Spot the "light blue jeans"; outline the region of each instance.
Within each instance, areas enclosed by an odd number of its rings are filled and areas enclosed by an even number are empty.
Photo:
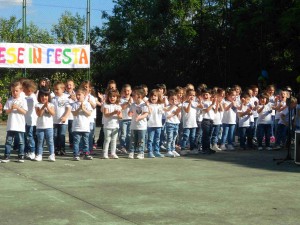
[[[54,124],[54,129],[53,127],[54,133],[54,140],[55,148],[59,149],[57,150],[65,149],[65,139],[66,133],[68,126],[67,124]]]
[[[136,151],[140,153],[143,153],[145,148],[145,139],[147,130],[131,130],[131,136],[130,147],[129,151],[132,152]]]
[[[36,131],[36,126],[34,126],[26,125],[25,142],[25,150],[24,150],[27,154],[28,152],[32,153],[35,153],[36,151],[36,145],[35,141]]]
[[[43,146],[44,140],[45,138],[48,148],[50,156],[52,154],[54,154],[54,139],[53,137],[54,133],[53,128],[49,128],[47,129],[37,129],[36,132],[38,141],[37,142],[37,153],[38,155],[42,155],[43,153]]]
[[[175,151],[176,140],[178,135],[179,128],[179,124],[168,123],[168,121],[165,125],[166,129],[167,139],[167,151]]]
[[[131,120],[121,120],[120,123],[120,147],[123,148],[123,147],[127,149],[128,151],[130,143],[131,129],[130,131]]]
[[[151,152],[156,151],[154,152],[159,152],[160,148],[160,137],[162,130],[162,128],[160,127],[148,127],[147,132],[148,130],[148,134],[147,147],[148,151]]]
[[[89,150],[89,132],[72,132],[73,138],[73,154],[75,157],[79,156],[79,145],[82,149],[84,154],[88,155],[90,151]]]
[[[232,145],[234,141],[234,133],[236,124],[222,124],[222,129],[223,127],[221,142],[222,145],[226,144],[226,140],[228,144],[228,145]]]
[[[25,148],[24,141],[24,132],[14,131],[7,131],[5,146],[5,156],[10,156],[12,144],[14,138],[18,140],[15,140],[15,144],[19,145],[18,146],[18,154],[19,156],[23,156],[24,154],[24,146]]]
[[[183,133],[181,141],[181,147],[182,149],[186,148],[186,146],[189,139],[190,146],[190,149],[193,150],[196,146],[195,136],[196,134],[196,127],[194,128],[183,128]]]

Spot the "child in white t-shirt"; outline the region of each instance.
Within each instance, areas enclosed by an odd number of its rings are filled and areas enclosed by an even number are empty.
[[[266,94],[261,94],[259,97],[259,104],[257,108],[258,117],[257,122],[257,133],[258,149],[259,151],[263,150],[262,141],[263,143],[263,137],[265,137],[265,141],[266,149],[269,150],[273,150],[270,146],[270,141],[272,125],[272,111],[274,107],[272,103],[269,103],[269,96]]]
[[[128,116],[132,117],[131,124],[131,131],[130,152],[128,158],[133,159],[134,157],[134,151],[138,151],[137,159],[144,159],[145,138],[147,129],[147,118],[149,111],[147,106],[143,99],[145,97],[145,93],[143,88],[141,87],[136,87],[133,92],[133,98],[134,102],[130,107],[128,114]]]
[[[119,158],[116,153],[117,140],[118,136],[119,126],[119,121],[122,117],[122,109],[120,105],[119,104],[120,100],[120,96],[118,91],[116,90],[110,90],[107,92],[107,96],[103,108],[103,121],[104,135],[103,156],[104,159],[109,159],[108,154],[108,150],[110,145],[111,157],[113,159],[117,159]]]
[[[80,160],[79,153],[79,146],[81,146],[83,151],[84,157],[83,159],[90,160],[94,159],[93,158],[90,154],[89,144],[90,124],[90,117],[92,113],[92,108],[89,102],[85,101],[85,99],[87,91],[83,88],[79,88],[76,93],[76,97],[77,101],[72,105],[73,123],[72,124],[73,146],[73,159],[74,161],[78,161]]]
[[[213,125],[211,139],[211,145],[212,145],[211,149],[215,151],[219,151],[221,150],[218,146],[218,142],[220,134],[222,124],[223,110],[224,112],[223,106],[224,94],[224,90],[220,88],[217,89],[217,93],[215,93],[215,95],[216,101],[215,99],[216,104],[214,108],[215,115],[213,121]]]
[[[120,104],[122,108],[122,118],[120,121],[120,148],[121,152],[126,153],[127,153],[127,150],[129,150],[130,140],[131,133],[130,129],[131,121],[132,118],[128,116],[129,109],[131,104],[132,104],[133,100],[131,96],[132,90],[130,85],[129,84],[125,84],[124,86],[123,84],[122,90],[121,92],[122,96],[120,100]]]
[[[169,104],[165,109],[166,123],[167,145],[167,153],[164,155],[167,157],[179,157],[180,155],[175,150],[176,144],[176,140],[178,135],[179,127],[181,116],[181,112],[180,101],[178,101],[178,93],[174,90],[169,90],[168,93],[168,100]]]
[[[65,89],[65,85],[63,82],[59,81],[54,83],[54,92],[55,96],[51,101],[51,102],[54,106],[55,112],[55,114],[53,118],[54,126],[54,137],[55,151],[56,155],[60,154],[61,155],[65,155],[65,139],[66,133],[68,126],[68,121],[69,115],[71,112],[71,107],[69,103],[69,98],[67,97],[69,96],[64,93]]]
[[[66,81],[66,89],[65,93],[68,97],[70,106],[72,107],[73,103],[76,102],[76,94],[74,88],[75,90],[75,85],[73,80],[70,79]],[[72,131],[73,115],[71,112],[69,115],[68,121],[68,125],[69,141],[69,145],[71,149],[73,146],[73,138]]]
[[[26,96],[25,98],[27,102],[28,110],[25,116],[26,125],[25,142],[25,157],[31,159],[31,160],[35,158],[36,148],[35,138],[36,136],[36,126],[37,116],[35,108],[35,105],[38,103],[37,98],[35,93],[37,89],[37,86],[33,80],[25,80],[23,83],[23,90]]]
[[[239,132],[240,144],[240,148],[245,150],[246,148],[246,139],[247,141],[248,148],[250,145],[251,147],[250,138],[252,142],[252,140],[250,137],[252,134],[251,126],[250,125],[252,113],[252,109],[253,108],[249,107],[250,98],[249,94],[245,93],[242,93],[241,98],[241,106],[239,110],[236,112],[238,112],[239,122],[239,129],[238,127]]]
[[[160,139],[162,128],[162,116],[164,113],[164,102],[160,93],[157,89],[155,89],[150,92],[149,99],[148,98],[149,103],[147,103],[149,109],[148,122],[147,124],[148,128],[147,127],[148,135],[147,145],[148,153],[148,158],[153,158],[157,157],[161,158],[165,156],[160,153]]]
[[[32,160],[37,161],[42,161],[43,149],[44,140],[47,140],[46,141],[48,148],[49,154],[50,154],[48,159],[53,162],[55,161],[54,146],[54,140],[53,121],[53,117],[55,114],[55,110],[54,106],[51,102],[51,94],[49,90],[50,89],[42,88],[39,91],[37,101],[38,99],[38,102],[35,106],[36,113],[38,117],[37,120],[36,128],[37,138],[37,153],[34,159]]]
[[[24,144],[25,122],[25,115],[28,109],[26,99],[20,96],[20,95],[23,90],[21,82],[15,80],[10,87],[12,96],[7,101],[4,107],[6,114],[8,114],[7,127],[7,133],[6,138],[4,158],[1,162],[5,163],[10,161],[10,156],[13,139],[16,137],[18,140],[18,162],[24,162]]]

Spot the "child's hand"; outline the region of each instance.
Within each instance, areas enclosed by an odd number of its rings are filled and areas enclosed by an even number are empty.
[[[86,108],[85,104],[81,103],[80,108],[83,110],[87,109]]]
[[[16,110],[20,107],[16,104],[13,104],[12,107],[13,110]]]
[[[137,123],[140,119],[140,115],[137,115],[136,120]]]
[[[61,117],[60,119],[60,123],[65,123],[67,119],[66,117]]]

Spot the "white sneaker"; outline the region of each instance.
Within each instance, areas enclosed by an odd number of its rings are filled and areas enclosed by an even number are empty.
[[[180,152],[180,156],[181,155],[183,156],[188,155],[188,151],[186,150],[181,150]]]
[[[232,146],[234,145],[228,145],[227,148],[227,150],[232,151],[236,149]]]
[[[113,159],[119,159],[119,158],[116,154],[112,154],[111,157]]]
[[[171,157],[171,158],[176,156],[172,153],[174,152],[168,151],[165,155],[165,157]]]
[[[198,149],[194,149],[190,151],[190,154],[193,155],[198,155],[199,153]]]
[[[36,155],[34,159],[32,160],[37,161],[42,161],[42,155]]]
[[[134,152],[130,152],[128,156],[129,159],[134,159]]]
[[[270,151],[274,150],[270,147],[266,147],[266,150]]]
[[[50,156],[49,154],[48,160],[52,162],[55,162],[55,154],[51,154]]]
[[[33,153],[29,153],[28,156],[28,158],[32,160],[35,158],[35,153],[31,152]]]
[[[262,151],[263,149],[263,147],[258,147],[258,151]]]
[[[220,150],[225,151],[227,150],[226,146],[223,144],[221,145],[220,146]]]
[[[144,159],[144,153],[139,153],[136,158],[139,159]]]
[[[216,151],[220,151],[221,150],[218,146],[217,144],[213,144],[211,149]]]
[[[175,151],[172,151],[173,155],[176,157],[180,157],[180,154]]]
[[[166,147],[163,145],[161,145],[160,148],[162,150],[166,150]]]
[[[78,156],[74,156],[73,159],[73,161],[80,161],[80,157]]]

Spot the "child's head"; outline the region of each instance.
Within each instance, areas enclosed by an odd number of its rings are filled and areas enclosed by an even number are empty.
[[[207,89],[209,87],[204,83],[202,83],[198,85],[197,89],[201,91],[204,89]]]
[[[227,88],[225,94],[225,96],[226,100],[231,101],[235,101],[236,99],[236,94],[237,96],[236,91],[234,88]]]
[[[129,84],[124,84],[121,91],[123,96],[125,97],[129,97],[130,96],[132,92],[131,85]]]
[[[250,97],[250,99],[253,95],[253,92],[251,88],[250,87],[246,87],[244,90],[244,92],[248,94]]]
[[[120,101],[120,95],[118,91],[119,90],[114,90],[112,89],[107,92],[106,104],[118,104]]]
[[[140,86],[144,89],[145,95],[146,97],[148,94],[148,89],[147,85],[143,84]]]
[[[73,80],[70,79],[66,81],[66,89],[68,92],[72,92],[75,88],[75,85]]]
[[[259,103],[260,105],[264,105],[268,104],[269,100],[269,96],[265,93],[263,93],[259,95]]]
[[[236,92],[237,97],[238,96],[241,95],[242,91],[241,87],[238,85],[234,85],[233,88]]]
[[[145,96],[145,92],[143,88],[140,86],[136,86],[138,87],[135,87],[133,91],[133,95],[134,101],[139,103]]]
[[[50,80],[48,78],[44,77],[40,79],[39,82],[38,87],[39,85],[39,89],[42,88],[46,88],[50,89]]]
[[[274,95],[275,89],[275,85],[271,84],[272,85],[268,85],[266,88],[266,92],[269,96],[269,97]]]
[[[37,98],[38,102],[44,104],[51,101],[50,89],[49,91],[49,89],[44,87],[45,88],[42,88],[39,90]]]
[[[65,84],[61,81],[56,81],[53,86],[54,88],[54,93],[56,96],[60,96],[63,95],[63,94],[65,90]]]
[[[90,94],[92,90],[92,86],[93,88],[91,81],[83,81],[80,86],[82,88],[86,89],[88,95],[89,94]]]
[[[116,80],[110,80],[107,85],[107,90],[116,90],[117,89],[117,85],[115,81]]]
[[[22,91],[23,91],[22,84],[20,81],[14,81],[16,82],[12,82],[10,86],[11,93],[13,98],[19,98]]]
[[[250,97],[251,98],[249,94],[245,92],[246,93],[242,93],[241,96],[241,101],[243,105],[248,105],[250,101]]]
[[[85,99],[85,98],[87,91],[86,89],[81,87],[82,88],[79,88],[76,92],[76,98],[79,102],[83,102]]]
[[[156,89],[152,89],[154,90],[151,90],[149,97],[149,102],[153,103],[154,104],[161,104],[163,103],[163,99],[161,93]]]
[[[204,89],[201,91],[203,100],[208,101],[206,100],[210,100],[211,94],[211,90],[207,89]]]
[[[178,96],[175,90],[172,89],[167,92],[168,100],[170,105],[177,105],[178,103]]]
[[[292,108],[292,109],[296,107],[297,103],[297,98],[296,98],[292,96],[290,98],[290,108]]]
[[[253,93],[251,94],[255,97],[258,95],[259,89],[257,85],[251,85],[251,87],[249,88],[251,88]]]
[[[36,83],[32,80],[25,80],[23,83],[23,90],[26,96],[30,96],[32,94],[36,92],[37,88],[37,87]]]
[[[184,89],[182,87],[178,86],[175,88],[175,91],[177,95],[178,99],[182,100],[181,99],[183,98],[184,94]]]
[[[166,89],[166,85],[164,84],[158,84],[156,85],[156,89],[157,89],[162,93],[160,94],[165,95],[167,91]]]
[[[281,90],[280,93],[279,97],[281,98],[279,99],[285,101],[288,96],[288,92],[284,90]]]
[[[186,86],[186,89],[190,89],[195,90],[194,85],[190,83],[189,82]]]
[[[188,101],[190,100],[194,100],[195,98],[196,93],[195,90],[191,89],[188,89],[186,92],[186,97]]]

